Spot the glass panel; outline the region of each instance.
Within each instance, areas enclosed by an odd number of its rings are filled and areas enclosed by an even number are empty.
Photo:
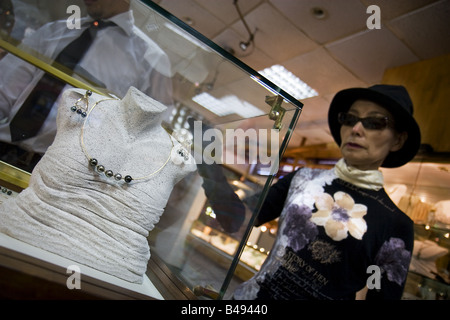
[[[286,112],[278,124],[279,130],[274,130],[272,140],[270,134],[276,122],[269,117],[275,101],[266,101],[266,96],[273,97],[279,90],[255,72],[206,39],[192,39],[192,31],[179,20],[176,25],[169,24],[155,14],[149,21],[158,27],[141,27],[157,31],[149,35],[172,57],[171,61],[181,60],[174,82],[174,93],[177,109],[168,121],[175,127],[183,127],[189,115],[217,130],[217,136],[223,140],[221,159],[210,165],[203,163],[199,165],[200,176],[193,177],[189,183],[189,192],[180,184],[174,193],[179,202],[170,198],[169,204],[176,204],[172,212],[168,207],[158,226],[164,229],[150,235],[153,252],[157,254],[193,289],[199,292],[206,288],[218,293],[220,298],[229,298],[233,290],[244,278],[235,275],[235,269],[239,268],[237,274],[242,273],[241,269],[246,269],[247,276],[253,272],[245,263],[238,261],[245,246],[260,204],[258,201],[243,204],[232,198],[236,195],[242,200],[256,194],[261,195],[261,201],[277,170],[278,164],[263,162],[254,152],[277,159],[279,150],[283,150],[290,137],[290,129],[296,124],[292,120],[297,118],[298,107],[282,99],[278,102]],[[240,131],[250,141],[244,144],[227,139],[226,131],[235,134]],[[272,155],[264,148],[260,139],[265,133],[272,142]],[[193,51],[186,54],[192,61],[188,62],[179,58],[181,49],[193,42],[189,47]],[[208,149],[216,135],[209,136],[203,135],[203,141]],[[177,208],[192,202],[190,209],[182,212]],[[174,20],[168,13],[155,6],[158,12]],[[226,189],[233,190],[235,195],[227,196]],[[172,226],[164,227],[167,219]],[[179,198],[180,194],[186,194],[185,198]],[[242,209],[245,213],[241,222]],[[207,160],[201,157],[200,162]]]
[[[413,254],[403,295],[404,299],[450,300],[449,272],[450,268],[450,224],[449,213],[450,203],[449,199],[450,183],[450,165],[447,158],[445,154],[441,156],[418,156],[417,159],[399,168],[392,169],[382,168],[385,179],[385,189],[397,206],[413,220],[415,233]],[[422,254],[428,250],[434,254],[427,256]]]
[[[230,299],[234,287],[256,271],[250,265],[263,261],[265,252],[247,246],[253,223],[267,191],[278,171],[278,160],[283,154],[301,111],[302,104],[227,52],[161,8],[151,1],[131,1],[133,21],[125,11],[120,18],[110,18],[116,25],[99,30],[92,46],[73,70],[59,60],[59,52],[77,35],[87,28],[84,18],[87,12],[83,1],[39,1],[13,1],[9,16],[15,16],[13,25],[4,23],[0,45],[8,54],[0,59],[1,90],[8,90],[0,104],[0,138],[8,144],[9,133],[5,134],[12,116],[21,106],[44,73],[51,74],[64,82],[64,89],[77,87],[107,96],[122,99],[132,86],[166,106],[162,125],[180,145],[191,151],[197,170],[188,174],[175,185],[159,220],[148,236],[151,254],[161,259],[183,283],[201,298]],[[51,144],[56,133],[57,101],[46,118],[47,124],[41,131],[47,139],[25,139],[19,146],[1,159],[5,162],[29,172]],[[181,158],[188,157],[178,146],[175,151]],[[116,145],[118,151],[126,146]]]

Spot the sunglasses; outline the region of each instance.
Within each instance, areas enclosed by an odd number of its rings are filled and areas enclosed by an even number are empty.
[[[338,121],[341,125],[354,127],[360,121],[365,129],[378,130],[383,130],[388,127],[393,127],[393,121],[387,117],[372,117],[360,118],[356,116],[346,112],[340,112],[338,115]]]

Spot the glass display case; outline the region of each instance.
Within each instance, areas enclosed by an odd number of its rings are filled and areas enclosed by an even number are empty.
[[[450,252],[449,229],[438,228],[429,224],[423,225],[415,224],[415,248],[413,254],[413,258],[408,276],[404,295],[404,299],[439,300],[450,300],[450,285],[449,270]]]
[[[450,179],[450,167],[447,156],[419,155],[414,161],[400,168],[392,169],[382,169],[385,176],[386,189],[402,211],[406,213],[414,222],[414,247],[403,299],[440,300],[450,300],[450,284],[450,205],[449,197]]]
[[[114,29],[99,30],[96,37],[104,36],[100,47],[90,49],[74,70],[56,60],[58,53],[69,41],[67,34],[81,33],[87,11],[84,1],[17,1],[12,0],[9,7],[2,8],[0,47],[3,53],[0,62],[2,77],[14,74],[15,79],[8,79],[9,85],[19,85],[9,89],[0,111],[0,137],[6,139],[2,133],[9,121],[9,111],[19,109],[43,73],[51,75],[64,84],[64,90],[80,87],[88,98],[88,91],[108,98],[123,99],[131,86],[166,106],[161,125],[190,155],[177,151],[182,158],[194,160],[195,168],[174,185],[163,212],[147,237],[151,255],[147,268],[146,275],[158,293],[151,298],[161,299],[230,299],[236,285],[250,277],[264,261],[277,226],[276,222],[252,232],[254,220],[270,185],[274,182],[281,158],[286,148],[303,106],[300,102],[214,43],[151,1],[131,1],[132,18],[127,12],[115,21]],[[42,140],[30,138],[8,153],[4,152],[0,167],[1,205],[8,206],[8,199],[19,196],[28,186],[33,166],[53,140],[47,139],[49,145],[44,145]],[[13,246],[5,247],[2,241],[1,268],[14,270],[14,265],[8,257],[17,249]],[[91,280],[91,285],[99,290],[105,287],[105,278]],[[58,99],[45,120],[57,119]],[[118,284],[114,294],[134,289]],[[40,277],[43,272],[26,271],[28,267],[18,271]],[[64,268],[55,268],[64,282],[67,278]],[[106,36],[110,30],[117,33],[112,43]],[[32,258],[41,260],[41,264],[50,263],[38,253]],[[257,202],[247,203],[244,199],[256,195]],[[49,128],[47,138],[59,132]],[[105,292],[101,297],[118,297]],[[95,278],[95,269],[89,277]],[[128,45],[121,47],[120,40]]]

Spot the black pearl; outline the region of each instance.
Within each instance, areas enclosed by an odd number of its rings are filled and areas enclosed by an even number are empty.
[[[7,190],[7,195],[11,195],[12,193],[13,192],[9,190],[8,192]]]
[[[178,154],[182,157],[187,161],[189,159],[189,155],[188,155],[187,151],[181,148],[179,149],[178,150]]]
[[[82,112],[82,110],[81,109],[77,109],[76,113],[77,111],[77,114],[81,114]]]
[[[133,180],[131,176],[127,175],[126,177],[125,175],[124,181],[128,183],[129,183]]]
[[[105,173],[106,176],[108,177],[112,177],[113,175],[113,171],[109,170],[108,169]]]
[[[122,175],[118,173],[115,175],[114,176],[115,180],[120,181],[122,179]]]
[[[105,167],[102,165],[98,165],[97,167],[97,171],[101,173],[105,172]]]
[[[96,166],[98,163],[97,159],[93,158],[92,157],[89,161],[90,165],[92,166]]]
[[[75,112],[76,110],[77,112],[77,105],[76,107],[75,105],[71,107],[71,111]]]
[[[81,115],[83,118],[87,116],[87,113],[83,111],[81,114]]]
[[[91,96],[92,95],[92,91],[91,90],[87,90],[86,93],[87,96]]]

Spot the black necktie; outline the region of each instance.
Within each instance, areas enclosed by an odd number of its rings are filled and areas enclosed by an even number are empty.
[[[27,98],[11,121],[10,125],[11,141],[14,142],[30,138],[36,135],[42,126],[50,111],[53,105],[66,83],[58,78],[46,73],[42,77]],[[72,72],[92,43],[98,30],[115,24],[111,22],[97,21],[93,21],[90,25],[80,36],[70,43],[59,53],[54,62],[53,66],[61,65],[67,68]]]

